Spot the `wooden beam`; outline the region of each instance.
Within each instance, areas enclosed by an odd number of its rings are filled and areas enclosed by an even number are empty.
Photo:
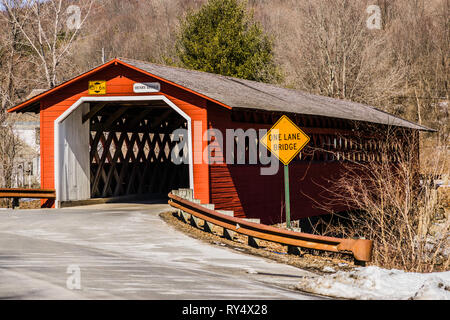
[[[116,121],[129,109],[126,107],[122,107],[124,108],[119,109],[116,111],[108,118],[103,127],[106,130]]]
[[[130,122],[129,126],[132,128],[139,124],[147,115],[153,111],[152,108],[147,108],[141,112],[137,117]],[[126,125],[128,126],[127,122]]]
[[[90,110],[90,111],[82,117],[82,123],[84,123],[90,119],[102,109],[107,105],[107,102],[101,102],[96,104],[92,107],[91,105]]]
[[[104,170],[104,165],[108,157],[109,153],[109,149],[113,138],[111,134],[107,137],[106,142],[103,134],[101,134],[101,138],[99,139],[102,144],[102,156],[99,160],[98,157],[97,150],[97,146],[95,146],[95,151],[94,156],[96,157],[96,161],[98,164],[97,171],[95,175],[94,181],[92,184],[91,188],[91,192],[94,196],[98,193],[100,196],[101,194],[100,190],[98,190],[100,180],[101,176],[106,183],[107,177],[107,176]]]
[[[156,127],[154,126],[159,125],[164,121],[172,114],[173,110],[172,109],[168,109],[170,110],[165,111],[161,116],[155,119],[155,120],[151,122],[151,128]]]
[[[117,171],[116,165],[119,158],[122,154],[122,146],[125,139],[125,135],[121,135],[119,140],[117,140],[117,136],[115,134],[111,134],[113,135],[113,141],[115,145],[115,152],[113,157],[110,161],[110,166],[109,171],[107,175],[102,193],[102,197],[107,197],[109,195],[113,196],[113,191],[111,186],[113,175],[116,180],[117,184],[118,183],[120,182],[120,177]],[[109,190],[110,194],[107,194]]]
[[[130,122],[125,121],[125,123],[117,125],[114,125],[113,122],[119,118],[114,119],[112,115],[108,118],[106,124],[98,123],[91,124],[91,131],[100,131],[131,132],[138,132],[142,133],[149,132],[155,131],[155,127],[158,126],[156,132],[167,133],[172,133],[163,129],[161,130],[158,125],[159,125],[164,121],[170,118],[170,116],[175,113],[171,110],[167,110],[166,112],[151,122],[150,127],[148,124],[145,126],[141,125],[137,126],[138,123],[144,119],[146,119],[146,117],[139,118]],[[173,121],[181,122],[181,124],[186,120],[182,117],[178,118],[178,117]],[[111,119],[113,119],[110,125],[109,123]],[[180,121],[177,120],[180,119]]]
[[[138,135],[135,133],[133,133],[130,140],[127,134],[125,136],[124,143],[125,141],[127,151],[126,154],[121,170],[114,194],[114,196],[117,196],[126,191],[122,189],[122,184],[129,174],[128,169],[131,159],[131,163],[135,162],[136,159],[134,155],[133,149],[135,142],[140,139],[138,139]]]
[[[174,127],[175,126],[171,126],[166,128],[158,128],[154,129],[150,128],[147,126],[138,126],[130,127],[132,126],[126,124],[120,125],[112,125],[108,128],[104,128],[104,126],[100,124],[92,124],[91,127],[91,131],[96,132],[115,132],[144,133],[148,133],[146,132],[153,133],[173,133],[174,129],[170,129]],[[175,129],[181,126],[182,123],[177,127]]]
[[[149,102],[139,103],[135,103],[135,102],[133,103],[119,103],[121,104],[116,103],[116,106],[124,106],[131,107],[148,108],[166,108],[169,106],[166,104],[149,104]]]

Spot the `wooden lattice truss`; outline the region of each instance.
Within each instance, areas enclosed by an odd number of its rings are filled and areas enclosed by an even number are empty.
[[[236,122],[262,124],[272,126],[282,115],[286,115],[300,127],[304,129],[311,139],[309,145],[292,161],[347,161],[358,162],[381,161],[383,156],[387,156],[389,161],[394,162],[399,161],[404,138],[413,134],[409,129],[394,129],[384,126],[342,119],[319,116],[248,110],[241,109],[232,111],[232,120]],[[391,138],[388,140],[386,134],[392,134]]]
[[[172,132],[179,128],[187,128],[186,120],[165,104],[146,103],[138,104],[119,104],[102,102],[90,105],[90,112],[83,117],[83,121],[90,121],[90,131],[91,197],[114,197],[133,194],[158,193],[166,193],[170,190],[189,186],[189,172],[187,164],[175,165],[171,160],[171,153],[177,142],[172,141]]]

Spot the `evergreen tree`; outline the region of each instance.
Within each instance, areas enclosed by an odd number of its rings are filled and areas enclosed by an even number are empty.
[[[188,12],[185,19],[181,23],[181,29],[179,33],[176,47],[178,56],[183,67],[192,69],[251,80],[267,82],[273,82],[279,80],[280,74],[274,62],[273,45],[272,41],[262,30],[259,24],[253,21],[253,15],[248,13],[245,2],[238,0],[210,0],[196,12]]]

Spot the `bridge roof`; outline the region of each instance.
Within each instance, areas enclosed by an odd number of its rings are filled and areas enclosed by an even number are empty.
[[[114,63],[123,65],[182,88],[229,109],[246,109],[303,114],[336,118],[403,127],[423,131],[436,131],[393,115],[370,106],[345,100],[337,99],[311,94],[298,90],[289,89],[275,85],[241,79],[209,73],[155,64],[147,62],[124,58],[118,58],[91,70],[71,80],[65,82],[54,88],[41,93],[10,109],[9,112],[39,112],[39,101],[46,96],[65,87],[74,82],[91,75]]]

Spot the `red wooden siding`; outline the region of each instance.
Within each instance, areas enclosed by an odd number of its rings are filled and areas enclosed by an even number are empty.
[[[270,224],[279,222],[284,220],[284,176],[282,164],[280,163],[278,174],[271,176],[261,176],[260,171],[261,165],[241,165],[213,164],[209,166],[210,176],[210,192],[211,202],[220,210],[233,210],[236,217],[255,218],[260,218],[262,223]],[[306,162],[293,162],[289,165],[291,193],[291,219],[297,219],[326,213],[317,207],[311,198],[321,201],[318,195],[324,193],[324,188],[330,185],[327,181],[339,175],[343,168],[339,162],[323,162],[312,163]],[[271,125],[232,122],[230,111],[212,105],[208,110],[209,127],[218,129],[222,132],[225,140],[225,130],[242,128],[244,131],[250,128],[259,129],[269,129]],[[304,129],[307,134],[308,129]]]
[[[171,84],[161,83],[161,92],[152,94],[134,94],[132,85],[136,82],[150,82],[158,80],[126,67],[119,65],[112,65],[85,79],[82,79],[71,84],[62,90],[56,92],[44,98],[41,102],[41,111],[40,115],[41,125],[41,166],[42,170],[41,181],[42,188],[54,188],[54,121],[66,110],[70,107],[83,96],[90,96],[88,93],[88,82],[94,80],[107,80],[107,92],[106,96],[120,96],[124,95],[131,96],[164,95],[188,115],[193,121],[202,121],[204,131],[207,124],[206,107],[206,100]],[[195,196],[205,203],[209,201],[209,176],[207,164],[195,164],[193,168],[194,172]]]

